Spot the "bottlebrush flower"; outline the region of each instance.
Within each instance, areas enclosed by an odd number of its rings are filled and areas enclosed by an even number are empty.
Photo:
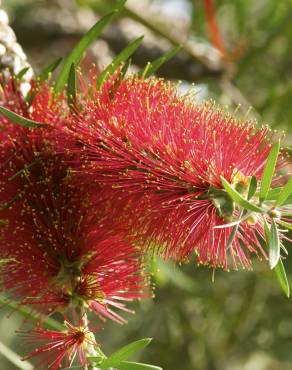
[[[215,228],[237,218],[239,214],[221,184],[221,175],[236,187],[240,176],[243,180],[243,187],[249,183],[251,176],[261,177],[265,163],[271,148],[273,137],[267,128],[258,128],[250,121],[236,122],[234,118],[217,109],[211,102],[201,105],[192,102],[189,96],[179,96],[172,84],[157,79],[145,80],[133,76],[118,82],[112,78],[99,90],[90,89],[90,94],[79,97],[83,110],[71,117],[71,123],[67,128],[83,146],[82,152],[92,164],[83,170],[84,173],[108,187],[108,198],[112,197],[112,211],[121,222],[128,221],[131,230],[141,243],[156,244],[164,256],[182,260],[189,256],[192,251],[196,251],[198,263],[228,269],[229,259],[236,270],[238,263],[244,267],[251,268],[251,254],[267,256],[258,241],[257,234],[263,235],[262,222],[256,222],[252,225],[248,222],[241,222],[230,246],[228,242],[233,228]],[[277,168],[284,167],[284,159],[282,153]],[[274,184],[284,181],[276,178]],[[80,152],[80,145],[74,149]]]
[[[65,322],[66,329],[64,332],[47,330],[40,328],[34,329],[24,335],[28,342],[40,346],[23,359],[25,360],[30,359],[36,356],[41,358],[37,365],[47,369],[57,370],[63,367],[71,367],[75,359],[78,357],[81,366],[86,366],[86,356],[88,353],[88,348],[96,346],[96,344],[94,336],[87,327],[80,326],[76,327],[68,322]]]
[[[114,224],[111,220],[105,221],[107,204],[99,201],[100,191],[96,184],[82,186],[77,182],[74,167],[80,162],[80,158],[66,150],[61,154],[66,138],[55,137],[55,129],[64,122],[58,110],[54,113],[54,109],[48,110],[53,98],[47,89],[45,94],[35,95],[33,104],[29,110],[30,117],[47,124],[42,128],[29,129],[4,121],[3,133],[7,139],[0,143],[1,172],[0,177],[0,215],[1,223],[0,256],[6,261],[1,268],[1,272],[4,288],[12,298],[19,300],[23,304],[35,305],[46,314],[56,310],[64,311],[69,304],[85,304],[102,317],[108,317],[121,323],[123,319],[108,307],[127,309],[120,301],[143,297],[144,276],[141,272],[141,252],[131,244],[131,240],[126,238],[122,224]]]

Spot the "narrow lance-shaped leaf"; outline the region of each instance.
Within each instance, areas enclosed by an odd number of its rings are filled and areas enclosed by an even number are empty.
[[[276,198],[275,207],[280,206],[285,203],[285,202],[289,197],[292,193],[292,177],[290,177],[288,181],[281,191],[277,199]]]
[[[69,107],[74,107],[76,102],[76,76],[75,65],[76,64],[72,63],[69,74],[67,88],[67,96]]]
[[[24,127],[31,128],[41,127],[45,125],[44,123],[37,122],[21,116],[11,111],[4,107],[0,107],[0,113],[9,119],[13,122],[20,125]]]
[[[242,207],[248,210],[261,213],[263,212],[262,209],[245,199],[244,199],[242,195],[235,190],[228,182],[225,178],[221,176],[221,181],[223,186],[229,195],[233,200],[236,203]]]
[[[259,196],[261,202],[265,200],[266,200],[267,196],[269,192],[272,179],[275,169],[279,152],[280,150],[280,141],[276,143],[275,143],[272,148],[268,157],[266,163],[262,176],[261,180],[261,184]]]
[[[123,347],[111,355],[100,363],[97,365],[102,369],[106,369],[110,367],[116,367],[123,361],[127,360],[128,358],[144,348],[150,343],[152,339],[150,338],[146,338],[131,343]]]
[[[43,69],[38,78],[41,82],[46,81],[51,73],[53,73],[55,70],[60,64],[62,60],[62,58],[59,58],[53,62]]]
[[[283,291],[286,295],[288,297],[290,296],[290,292],[289,283],[286,274],[284,266],[282,260],[280,259],[274,270],[280,285]]]
[[[269,190],[267,196],[266,195],[266,200],[276,200],[281,192],[283,188],[281,187],[276,187],[278,188],[273,188]],[[259,196],[259,192],[255,195]]]
[[[112,98],[113,100],[116,91],[118,88],[120,84],[122,79],[123,79],[126,74],[129,67],[131,63],[131,58],[127,60],[121,69],[120,73],[119,73],[118,77],[115,81],[109,92],[111,100]]]
[[[290,230],[292,230],[292,224],[284,221],[283,220],[279,220],[281,221],[278,221],[280,225],[281,225],[287,229]]]
[[[103,30],[117,12],[118,11],[113,11],[105,16],[99,21],[83,36],[79,42],[71,52],[65,61],[61,71],[56,81],[55,88],[55,92],[58,93],[62,90],[67,81],[70,69],[74,62],[76,67],[81,59],[83,54],[86,50],[95,40]]]
[[[247,199],[249,200],[253,197],[256,192],[257,188],[257,178],[254,176],[252,176],[249,187]]]
[[[111,64],[110,64],[102,71],[97,80],[96,83],[97,88],[99,88],[105,80],[107,76],[113,74],[115,70],[119,67],[121,63],[125,62],[135,51],[140,45],[143,39],[143,36],[142,36],[132,42],[117,55],[113,60]]]
[[[31,67],[26,67],[24,68],[16,75],[16,79],[21,80],[22,78],[27,72],[30,68]]]
[[[175,56],[181,48],[183,46],[179,45],[177,46],[166,53],[162,56],[149,63],[145,68],[139,75],[144,76],[142,77],[147,78],[153,74],[165,63]]]
[[[123,363],[122,361],[118,367],[119,370],[163,370],[162,368],[157,366],[141,363],[132,362],[128,362],[124,361]]]
[[[276,223],[275,222],[273,218],[272,221],[269,238],[268,238],[267,242],[269,247],[269,261],[271,269],[272,269],[278,264],[280,257],[280,244],[279,235]]]
[[[127,1],[128,0],[118,0],[115,6],[115,10],[119,11],[122,10],[122,9]]]

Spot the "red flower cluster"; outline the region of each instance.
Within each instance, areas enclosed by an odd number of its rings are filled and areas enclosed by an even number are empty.
[[[162,80],[144,80],[134,76],[123,79],[114,76],[99,89],[93,87],[78,94],[75,106],[68,107],[65,94],[56,95],[47,84],[32,86],[29,105],[18,93],[17,82],[11,80],[9,86],[2,86],[0,104],[29,119],[38,122],[35,128],[22,127],[1,116],[0,147],[1,170],[0,175],[0,254],[2,262],[1,274],[3,286],[9,297],[46,315],[59,311],[64,315],[89,310],[102,319],[108,318],[120,323],[126,322],[115,309],[127,310],[125,302],[145,297],[145,274],[143,270],[143,256],[150,247],[165,257],[181,261],[195,252],[199,264],[228,269],[231,264],[236,270],[239,265],[250,269],[252,254],[267,257],[259,240],[264,237],[264,218],[260,215],[250,214],[234,228],[229,225],[242,216],[242,211],[223,188],[222,175],[241,195],[246,196],[253,175],[260,180],[274,138],[266,127],[257,129],[252,122],[237,122],[211,104],[197,105],[187,96],[179,96],[174,86]],[[31,356],[42,354],[44,359],[40,364],[56,369],[66,361],[70,366],[78,352],[81,364],[86,364],[84,347],[95,345],[87,325],[79,326],[66,323],[66,332],[52,332],[40,329],[32,330],[30,335],[41,340],[49,340],[46,344],[33,352]],[[278,170],[286,165],[282,153],[277,165]],[[274,179],[275,184],[285,180],[281,177]],[[50,353],[55,353],[55,358],[49,361]]]
[[[146,80],[131,76],[116,85],[115,80],[108,81],[101,90],[96,90],[81,99],[83,108],[78,114],[71,116],[70,131],[84,146],[82,151],[90,164],[83,172],[108,187],[107,195],[114,198],[112,209],[116,210],[115,216],[122,222],[128,221],[129,227],[143,245],[155,246],[164,256],[180,260],[187,258],[191,252],[196,251],[198,263],[228,269],[228,254],[236,270],[238,263],[244,267],[251,268],[251,254],[266,255],[256,235],[263,235],[263,225],[261,220],[252,224],[245,222],[240,225],[236,234],[228,248],[226,248],[233,228],[217,228],[233,219],[237,214],[233,203],[222,189],[221,176],[236,186],[242,184],[242,188],[246,191],[252,175],[260,178],[273,141],[272,135],[267,128],[257,129],[253,122],[236,122],[234,118],[217,109],[213,104],[208,103],[201,106],[192,102],[188,96],[181,97],[171,83],[156,79]],[[278,169],[285,164],[282,156],[278,163]]]
[[[43,123],[43,127],[29,128],[14,124],[1,116],[1,131],[0,156],[1,160],[0,187],[1,226],[0,253],[2,262],[1,275],[4,289],[10,298],[18,300],[20,304],[30,306],[47,315],[57,311],[65,314],[69,307],[84,307],[94,312],[102,319],[109,318],[119,323],[126,322],[114,309],[128,310],[123,302],[145,297],[145,277],[141,269],[142,257],[140,251],[133,243],[121,222],[116,224],[107,217],[108,204],[101,199],[101,188],[94,183],[85,186],[79,184],[77,169],[82,168],[80,158],[65,149],[67,138],[56,135],[56,130],[61,130],[66,120],[65,101],[60,97],[55,97],[47,86],[39,87],[31,92],[34,97],[32,104],[28,107],[20,95],[12,93],[16,83],[12,80],[10,85],[2,91],[1,104],[30,119]],[[75,334],[53,334],[51,339],[58,340],[60,345],[50,347],[58,351],[62,347],[61,338],[67,343],[75,340]],[[66,353],[62,353],[52,364],[52,368],[57,368]],[[70,358],[75,350],[75,343],[70,350]]]

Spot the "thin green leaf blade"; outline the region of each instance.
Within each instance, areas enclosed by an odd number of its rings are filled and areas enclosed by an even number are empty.
[[[289,281],[288,281],[284,266],[284,265],[281,259],[280,259],[274,270],[279,283],[283,291],[288,298],[290,297],[290,292]]]
[[[145,36],[141,36],[133,41],[116,56],[113,60],[111,64],[110,64],[102,71],[97,80],[96,83],[97,88],[99,88],[105,80],[107,76],[113,74],[118,67],[124,62],[126,62],[129,57],[133,54],[140,45],[144,37]]]
[[[16,113],[13,112],[4,107],[0,107],[0,114],[2,114],[3,115],[14,123],[18,124],[24,127],[31,128],[41,127],[45,125],[44,124],[39,122],[37,122],[21,116]]]
[[[280,225],[281,225],[287,229],[290,230],[292,230],[292,224],[289,223],[281,220],[279,221],[278,221]]]
[[[38,79],[42,82],[47,80],[50,74],[54,72],[57,67],[59,66],[63,58],[59,58],[53,62],[43,69],[39,76],[38,75]]]
[[[150,343],[152,339],[150,338],[146,338],[131,343],[123,347],[114,353],[104,360],[99,364],[98,365],[101,369],[105,369],[111,367],[116,367],[123,361],[127,360],[128,358],[144,348]]]
[[[262,213],[262,209],[255,205],[250,202],[242,197],[242,195],[235,190],[224,177],[221,176],[221,181],[224,188],[235,203],[239,204],[242,207],[248,210],[256,212]]]
[[[149,66],[146,66],[145,70],[145,73],[142,72],[141,75],[145,78],[147,78],[154,74],[162,65],[174,57],[182,47],[181,45],[178,45],[166,53],[162,56],[158,58],[151,62]]]
[[[115,6],[115,10],[120,11],[124,6],[127,1],[128,0],[118,0],[116,5]]]
[[[249,186],[247,199],[249,200],[255,195],[257,188],[257,180],[256,176],[252,176],[251,181],[250,179],[250,184]]]
[[[76,64],[72,63],[69,74],[67,88],[67,95],[69,107],[73,107],[75,106],[76,98],[76,76],[75,65]]]
[[[285,202],[289,197],[292,193],[292,177],[290,177],[288,181],[281,191],[277,199],[276,198],[275,207],[283,205]]]
[[[66,59],[63,66],[61,71],[56,81],[55,88],[55,93],[60,93],[67,81],[69,73],[72,63],[75,63],[76,67],[78,65],[81,59],[83,54],[86,50],[96,39],[99,35],[112,19],[117,12],[116,10],[106,15],[93,26],[81,39]]]
[[[31,67],[26,67],[22,69],[21,70],[16,76],[16,79],[21,80],[26,73],[27,73],[30,68]]]
[[[266,200],[276,200],[283,189],[282,187],[276,187],[278,188],[274,188],[270,189],[267,195]],[[259,193],[256,193],[257,196],[259,196]]]
[[[261,180],[261,184],[259,196],[261,202],[265,200],[266,200],[267,196],[269,192],[272,179],[275,169],[279,152],[280,150],[280,141],[278,141],[278,142],[274,144],[267,159],[265,167],[262,176]]]
[[[270,236],[268,241],[269,251],[269,259],[270,267],[271,269],[275,268],[279,261],[280,257],[280,242],[279,235],[276,223],[275,222],[273,218],[272,221],[270,232]]]
[[[118,367],[119,370],[163,370],[162,368],[157,366],[141,363],[132,362],[128,362],[124,361],[123,363],[122,361]]]

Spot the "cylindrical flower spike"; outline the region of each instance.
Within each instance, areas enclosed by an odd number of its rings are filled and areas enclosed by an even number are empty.
[[[95,186],[80,186],[76,179],[74,168],[80,160],[76,155],[66,151],[61,154],[65,138],[55,138],[55,129],[63,123],[62,116],[63,112],[54,108],[54,97],[47,88],[36,92],[33,103],[28,111],[29,117],[48,124],[44,128],[28,129],[11,123],[4,119],[1,135],[5,138],[0,145],[1,170],[0,179],[1,228],[0,255],[5,260],[1,273],[5,288],[12,298],[19,300],[24,304],[34,305],[46,313],[57,310],[64,311],[68,305],[86,305],[103,317],[108,317],[121,323],[125,321],[108,307],[127,309],[119,301],[143,298],[144,277],[141,271],[141,252],[132,245],[121,224],[115,224],[106,217],[107,204],[100,201],[100,190]]]
[[[80,96],[81,111],[71,116],[71,124],[69,128],[80,145],[74,149],[85,154],[90,165],[83,170],[87,179],[90,174],[92,179],[106,186],[108,190],[108,198],[112,197],[112,211],[120,222],[128,221],[131,230],[142,243],[156,244],[164,256],[182,260],[195,251],[199,263],[228,269],[230,256],[233,267],[237,269],[238,263],[244,267],[251,268],[251,254],[267,255],[258,241],[257,234],[264,234],[261,222],[250,223],[245,221],[239,225],[235,235],[230,243],[232,228],[216,228],[239,218],[239,213],[233,201],[224,190],[221,181],[221,175],[240,191],[246,191],[251,176],[261,177],[273,140],[272,135],[267,128],[256,128],[255,124],[248,121],[236,122],[234,118],[217,109],[213,104],[197,105],[187,96],[179,96],[174,86],[162,80],[144,80],[133,76],[117,82],[114,78],[103,85],[102,89],[96,90],[93,86],[87,96]],[[285,164],[282,154],[278,164],[278,169]],[[274,184],[279,183],[280,179],[275,179]],[[79,149],[82,142],[84,149]]]

